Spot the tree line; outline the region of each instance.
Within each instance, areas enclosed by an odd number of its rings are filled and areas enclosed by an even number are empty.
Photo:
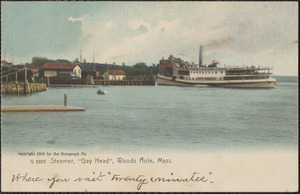
[[[156,75],[158,72],[158,64],[156,64],[152,63],[149,67],[146,63],[142,62],[136,63],[137,64],[131,66],[127,65],[124,64],[126,63],[122,63],[122,65],[118,65],[114,63],[113,64],[101,63],[95,63],[86,62],[85,58],[81,64],[77,59],[70,61],[66,59],[55,59],[57,60],[48,59],[45,57],[33,57],[31,63],[26,63],[26,65],[38,66],[42,66],[46,64],[47,63],[78,63],[83,67],[83,71],[86,72],[93,72],[94,70],[100,72],[102,75],[105,71],[110,70],[120,70],[124,71],[127,75],[128,76],[150,75]]]

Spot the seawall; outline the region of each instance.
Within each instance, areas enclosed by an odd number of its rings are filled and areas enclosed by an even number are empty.
[[[16,95],[23,94],[28,94],[44,91],[48,90],[47,89],[47,87],[45,83],[26,83],[28,84],[20,83],[1,83],[1,93],[4,94],[18,94]]]
[[[141,86],[145,85],[146,86],[155,86],[155,80],[146,81],[144,80],[117,80],[111,81],[113,80],[94,80],[94,84],[97,85],[110,85],[127,86],[125,85],[131,86],[129,85]]]

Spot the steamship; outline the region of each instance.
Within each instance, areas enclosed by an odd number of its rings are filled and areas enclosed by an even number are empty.
[[[242,67],[218,67],[219,62],[213,61],[209,66],[203,65],[203,48],[204,47],[200,46],[199,61],[199,65],[185,61],[172,55],[169,56],[168,59],[161,59],[160,62],[159,72],[157,76],[157,84],[160,85],[187,86],[192,86],[201,87],[206,86],[219,87],[242,88],[276,88],[276,79],[272,77],[272,69],[267,67],[254,66]]]

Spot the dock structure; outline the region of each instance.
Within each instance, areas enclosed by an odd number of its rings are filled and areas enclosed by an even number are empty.
[[[104,85],[108,86],[111,85],[126,86],[154,86],[155,84],[155,80],[94,80],[95,85]]]
[[[47,85],[44,83],[29,83],[27,77],[27,69],[28,69],[25,65],[25,67],[15,72],[4,75],[1,76],[1,94],[15,94],[19,95],[22,94],[27,95],[25,94],[30,94],[47,90]],[[18,79],[18,72],[22,72],[20,71],[24,71],[24,81],[23,79],[20,83]],[[15,79],[13,83],[11,79],[10,81],[10,83],[8,78],[14,76],[15,74]]]
[[[21,83],[1,83],[1,93],[4,94],[18,94],[16,95],[23,94],[30,94],[38,92],[46,91],[47,89],[47,87],[45,83],[25,83],[27,84]]]
[[[1,106],[1,111],[4,112],[66,112],[81,111],[85,111],[85,109],[81,107],[60,106],[59,106]]]
[[[92,88],[100,87],[97,85],[89,85],[73,84],[53,84],[49,85],[49,88],[67,88],[65,87],[72,88],[90,88],[88,87]]]

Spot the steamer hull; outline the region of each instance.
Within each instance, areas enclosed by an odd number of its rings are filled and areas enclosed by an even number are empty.
[[[175,57],[171,54],[167,59],[161,58],[159,65],[159,72],[157,78],[157,84],[160,85],[187,86],[194,86],[201,87],[208,86],[215,87],[238,88],[276,88],[276,79],[273,78],[272,73],[272,68],[252,65],[253,66],[233,67],[219,67],[219,62],[213,60],[211,64],[207,66],[203,64],[203,47],[200,45],[199,64],[192,63]]]
[[[157,84],[159,85],[180,86],[186,86],[203,87],[207,86],[214,87],[236,88],[275,88],[276,86],[276,79],[273,78],[256,80],[232,80],[212,81],[196,81],[184,80],[176,79],[169,77],[158,75],[157,78]]]

